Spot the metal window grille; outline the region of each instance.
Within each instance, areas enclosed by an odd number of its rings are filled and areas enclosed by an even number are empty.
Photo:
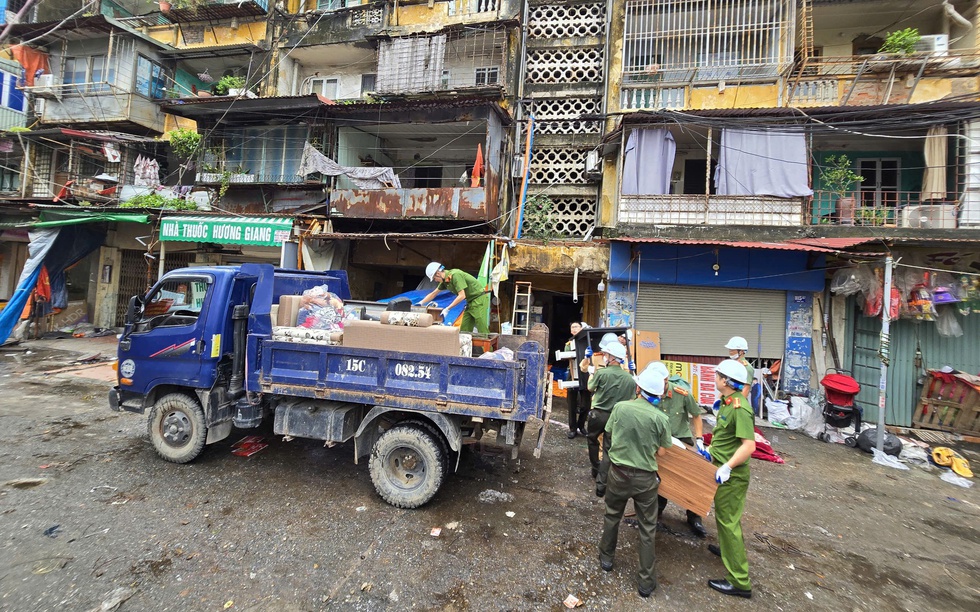
[[[792,59],[796,4],[791,0],[628,0],[626,5],[623,62],[624,84],[733,80],[759,80],[774,79],[791,65]]]

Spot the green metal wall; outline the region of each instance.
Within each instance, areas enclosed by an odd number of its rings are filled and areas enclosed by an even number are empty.
[[[946,365],[973,374],[980,372],[980,350],[977,345],[980,335],[980,313],[964,317],[956,315],[964,333],[961,337],[943,337],[938,334],[935,323],[902,319],[891,323],[891,362],[887,375],[885,422],[890,425],[909,426],[921,391],[917,384],[919,373],[915,367],[916,346],[920,347],[924,369],[938,369]],[[880,377],[880,362],[877,351],[881,326],[880,319],[862,316],[853,301],[849,300],[848,320],[851,342],[846,353],[845,361],[862,387],[857,399],[864,410],[864,421],[877,422],[878,388]]]

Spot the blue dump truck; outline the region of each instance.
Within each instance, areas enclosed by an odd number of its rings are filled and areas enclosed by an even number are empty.
[[[298,296],[308,289],[325,285],[342,300],[350,297],[346,271],[314,272],[275,269],[266,263],[184,269],[168,272],[146,295],[131,298],[118,348],[118,385],[109,391],[110,408],[148,414],[148,435],[160,457],[179,464],[194,460],[207,445],[228,437],[233,427],[253,429],[272,417],[276,435],[323,440],[327,446],[354,440],[355,461],[369,455],[370,476],[380,496],[396,507],[415,508],[429,501],[440,488],[464,444],[478,440],[489,430],[516,455],[528,422],[546,417],[551,389],[546,370],[546,348],[530,340],[517,346],[512,361],[426,353],[423,340],[415,352],[349,347],[336,340],[299,342],[273,334],[272,308],[284,296]],[[534,455],[539,456],[546,427],[539,427]]]

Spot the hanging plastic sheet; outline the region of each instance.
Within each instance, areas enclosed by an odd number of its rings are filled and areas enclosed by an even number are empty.
[[[102,245],[106,235],[105,226],[77,225],[36,229],[30,232],[29,254],[15,291],[4,310],[0,312],[0,343],[5,342],[16,324],[34,288],[40,274],[42,263],[47,269],[51,283],[51,305],[56,308],[65,308],[68,302],[64,273],[66,269]]]

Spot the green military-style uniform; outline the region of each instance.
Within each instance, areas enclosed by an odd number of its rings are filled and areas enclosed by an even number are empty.
[[[610,465],[607,490],[605,494],[606,508],[602,535],[599,546],[600,561],[611,563],[615,554],[620,523],[628,500],[633,498],[639,530],[639,569],[638,582],[641,590],[651,591],[657,587],[655,568],[655,542],[657,493],[660,481],[656,453],[658,449],[672,444],[667,416],[642,397],[630,401],[620,402],[615,405],[605,427],[605,435],[610,441],[609,451],[603,461],[603,466]]]
[[[444,273],[447,279],[438,285],[440,290],[448,290],[455,294],[465,290],[466,306],[463,313],[460,329],[462,333],[471,333],[475,326],[478,333],[485,334],[489,333],[489,327],[488,323],[490,298],[484,287],[475,277],[459,269],[446,269]]]
[[[718,536],[722,559],[728,574],[728,582],[737,589],[751,590],[745,546],[740,522],[744,509],[750,474],[749,461],[732,469],[730,479],[718,487],[714,500]],[[714,465],[720,467],[730,460],[745,439],[754,439],[754,415],[750,405],[740,393],[733,393],[723,397],[720,403],[716,424],[709,449]]]
[[[611,411],[617,403],[634,399],[636,395],[636,383],[631,375],[619,365],[610,365],[598,369],[588,380],[588,390],[593,393],[591,408],[588,415],[587,436],[589,455],[598,493],[605,490],[607,474],[603,467],[606,462],[600,462],[600,450],[599,436],[603,434]],[[609,436],[603,436],[602,449],[604,456],[609,452]]]
[[[749,405],[751,410],[751,391],[754,380],[754,368],[743,355],[736,360],[746,368],[747,376],[747,383],[743,389],[742,394],[750,401]]]
[[[666,390],[658,407],[668,418],[671,434],[674,437],[689,445],[695,445],[690,425],[690,418],[700,415],[701,409],[689,391],[682,386],[674,382],[668,382]],[[661,496],[658,501],[658,516],[663,513],[668,500]],[[688,509],[687,516],[689,521],[700,517]]]

